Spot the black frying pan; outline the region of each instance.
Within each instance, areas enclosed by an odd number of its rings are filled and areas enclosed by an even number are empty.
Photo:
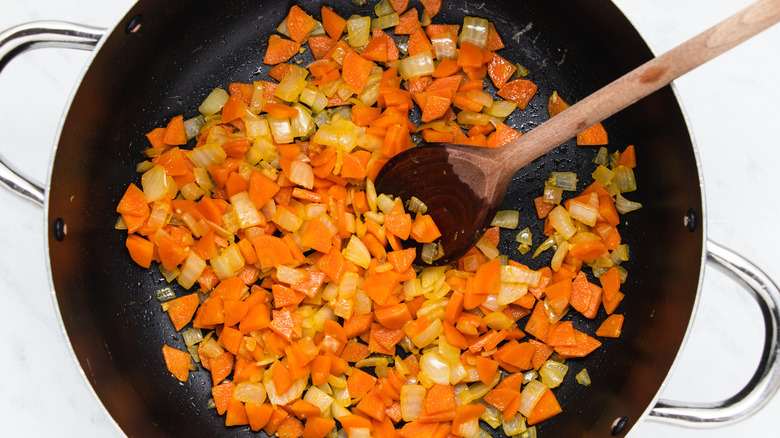
[[[317,17],[321,2],[276,2],[237,1],[215,7],[212,2],[178,1],[140,1],[104,40],[84,77],[63,124],[48,195],[48,231],[51,271],[62,318],[75,352],[98,396],[125,433],[131,436],[255,436],[245,428],[224,429],[223,419],[204,407],[210,395],[211,379],[207,373],[192,373],[184,386],[171,378],[160,358],[160,345],[181,343],[153,295],[165,283],[161,275],[144,271],[131,263],[124,247],[124,234],[113,229],[116,205],[128,183],[139,179],[134,168],[146,143],[142,135],[177,113],[189,116],[213,87],[265,77],[268,67],[261,64],[267,38],[295,3]],[[624,289],[630,293],[619,309],[630,319],[620,340],[605,340],[604,347],[584,360],[569,362],[571,377],[585,366],[596,384],[586,388],[572,382],[556,391],[565,413],[539,425],[539,436],[623,436],[650,407],[681,346],[696,301],[704,251],[702,198],[693,146],[674,94],[668,87],[605,122],[613,150],[636,143],[641,164],[636,173],[641,188],[633,197],[645,206],[624,225],[624,240],[631,243],[630,277]],[[525,111],[516,113],[506,122],[524,132],[546,118],[546,97],[554,90],[574,102],[651,57],[651,52],[618,9],[608,1],[555,1],[493,1],[480,6],[467,6],[469,13],[493,20],[507,45],[501,55],[527,66],[540,91]],[[589,162],[595,151],[568,144],[533,163],[515,177],[502,208],[520,210],[522,223],[531,224],[535,236],[543,235],[531,203],[550,170],[578,170],[583,184],[588,182]],[[461,23],[465,2],[447,1],[436,23]],[[348,1],[328,2],[342,16],[372,13],[370,7],[355,7]],[[542,257],[532,262],[514,252],[508,233],[501,251],[538,269],[550,261]],[[575,318],[575,325],[592,333],[596,323]]]

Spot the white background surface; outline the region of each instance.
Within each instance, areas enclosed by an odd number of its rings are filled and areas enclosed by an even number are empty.
[[[777,261],[780,174],[777,170],[780,90],[780,27],[776,27],[675,83],[697,142],[706,191],[708,237],[746,256],[776,280],[780,282],[780,265]],[[78,368],[64,339],[51,294],[45,264],[43,212],[32,205],[0,189],[0,307],[4,328],[0,343],[0,422],[3,436],[58,436],[113,437],[122,435],[97,400]],[[668,398],[703,401],[722,399],[737,391],[750,377],[760,354],[763,328],[758,309],[740,289],[711,268],[706,273],[698,314],[688,343],[661,396]],[[48,49],[31,52],[12,62],[0,75],[0,153],[33,178],[44,182],[59,121],[71,91],[90,55],[85,52]],[[746,0],[620,0],[616,1],[657,53],[667,50],[750,3]],[[0,0],[0,29],[31,20],[54,18],[99,26],[112,26],[131,2],[122,0]],[[631,438],[670,437],[721,437],[774,435],[780,428],[780,397],[776,397],[766,409],[750,419],[722,429],[704,431],[666,426],[645,420],[630,432]]]

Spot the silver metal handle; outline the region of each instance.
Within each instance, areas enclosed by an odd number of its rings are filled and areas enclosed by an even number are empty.
[[[775,283],[761,270],[743,257],[709,240],[706,247],[707,253],[707,261],[712,261],[745,288],[757,302],[764,318],[765,326],[765,339],[763,353],[755,373],[743,389],[733,396],[720,402],[703,404],[661,400],[650,413],[648,419],[683,426],[701,428],[721,426],[734,423],[748,417],[757,412],[768,403],[780,387],[780,291]]]
[[[48,47],[92,50],[105,33],[105,29],[59,21],[36,21],[13,27],[0,33],[0,73],[7,63],[18,55],[29,50]],[[23,198],[43,207],[45,200],[45,190],[41,184],[33,181],[9,165],[0,153],[0,185]]]

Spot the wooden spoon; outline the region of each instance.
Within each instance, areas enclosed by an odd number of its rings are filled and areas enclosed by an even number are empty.
[[[433,264],[447,264],[455,261],[471,249],[489,226],[505,195],[507,186],[515,173],[530,162],[556,147],[585,129],[605,119],[668,84],[675,79],[732,48],[780,21],[780,0],[761,0],[668,52],[645,63],[513,141],[499,148],[488,148],[451,144],[429,144],[407,150],[388,161],[379,173],[375,184],[377,192],[398,196],[406,202],[413,196],[423,201],[442,234],[440,241],[444,254]]]

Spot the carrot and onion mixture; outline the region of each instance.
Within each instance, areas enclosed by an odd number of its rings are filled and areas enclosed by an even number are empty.
[[[162,346],[162,359],[175,378],[186,382],[190,371],[202,369],[212,375],[213,406],[228,426],[241,426],[281,437],[480,437],[480,419],[511,436],[535,436],[534,425],[562,411],[553,390],[566,381],[567,359],[586,356],[602,345],[597,337],[619,337],[624,317],[614,313],[622,299],[628,250],[619,233],[620,215],[640,207],[621,195],[636,189],[634,147],[610,154],[602,146],[595,158],[594,182],[575,196],[577,175],[565,172],[552,173],[535,205],[546,236],[532,257],[548,249],[554,252],[550,266],[535,270],[498,254],[499,228],[521,229],[517,212],[500,212],[480,243],[452,267],[415,266],[416,252],[406,241],[434,244],[441,235],[419,199],[407,204],[375,191],[372,181],[388,158],[415,145],[414,138],[497,148],[521,134],[502,122],[515,110],[524,108],[537,91],[527,72],[498,54],[504,45],[492,22],[468,16],[459,24],[432,24],[442,0],[424,0],[422,14],[406,0],[382,0],[373,7],[377,15],[344,17],[323,5],[320,22],[296,5],[269,40],[265,57],[272,80],[230,84],[207,95],[194,118],[177,117],[148,133],[147,160],[140,163],[141,185],[130,184],[117,208],[130,257],[143,268],[157,267],[169,282],[182,286],[157,295],[186,347]],[[563,317],[571,311],[592,319],[609,314],[596,333],[587,334]],[[599,124],[578,135],[579,144],[607,144],[606,130]],[[534,238],[527,227],[516,236],[522,253],[530,251]],[[566,103],[555,92],[548,102],[551,117],[565,109]],[[408,116],[415,105],[421,109],[421,124],[416,126]],[[297,61],[307,49],[315,59],[305,65]],[[591,384],[586,370],[576,376],[581,384]],[[495,94],[487,92],[487,79],[499,90]]]

